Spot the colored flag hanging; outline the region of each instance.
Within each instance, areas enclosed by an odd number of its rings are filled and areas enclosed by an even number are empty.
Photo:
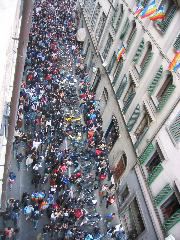
[[[124,45],[122,45],[117,54],[117,59],[118,63],[119,61],[124,54],[125,53],[125,49]]]
[[[142,11],[144,7],[143,7],[141,3],[140,2],[137,6],[136,10],[135,10],[134,14],[135,18],[137,16],[139,16],[139,15]]]
[[[154,21],[159,20],[163,20],[165,17],[165,13],[164,8],[162,5],[154,14],[149,17],[150,20]]]
[[[155,2],[155,0],[153,0],[148,6],[144,8],[144,9],[141,13],[140,15],[142,19],[150,16],[156,12],[157,8]]]
[[[172,71],[176,72],[180,67],[180,51],[177,51],[174,58],[170,64],[168,69],[170,70],[168,71]]]

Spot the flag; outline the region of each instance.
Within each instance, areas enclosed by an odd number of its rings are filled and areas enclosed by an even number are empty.
[[[176,72],[180,67],[180,51],[177,51],[174,58],[170,64],[168,69],[170,70],[168,71],[172,71]]]
[[[134,15],[137,16],[141,13],[144,7],[143,7],[141,3],[140,2],[137,6],[136,11],[135,9]]]
[[[150,16],[156,12],[157,8],[155,2],[155,0],[153,0],[148,6],[144,8],[144,9],[141,13],[141,15],[140,13],[141,18],[145,18],[149,16]]]
[[[125,47],[122,45],[117,54],[117,61],[119,61],[125,52]]]
[[[154,14],[149,17],[149,19],[153,21],[160,20],[164,19],[165,17],[164,7],[162,5]]]

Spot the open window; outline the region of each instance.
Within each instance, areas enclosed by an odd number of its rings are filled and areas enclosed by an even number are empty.
[[[127,164],[127,157],[125,153],[124,153],[116,166],[114,172],[114,178],[115,182],[118,182],[120,179],[126,168]]]
[[[106,143],[110,151],[112,149],[115,143],[119,137],[120,133],[119,135],[119,128],[117,120],[115,116],[113,116],[110,124],[106,132],[105,137]]]
[[[162,207],[160,207],[163,214],[164,219],[167,220],[172,217],[173,214],[179,210],[180,210],[180,205],[178,200],[174,192],[161,206]]]
[[[172,85],[173,81],[173,77],[171,73],[169,73],[166,78],[163,84],[159,90],[156,96],[156,97],[159,103],[161,101],[164,95],[169,87],[170,86]]]
[[[156,167],[163,161],[164,161],[164,157],[160,148],[158,145],[157,143],[156,150],[151,158],[146,165],[146,167],[148,174],[151,174]]]

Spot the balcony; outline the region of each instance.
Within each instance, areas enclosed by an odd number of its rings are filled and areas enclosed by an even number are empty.
[[[147,179],[148,185],[151,185],[152,183],[158,176],[162,171],[163,169],[163,167],[160,162],[153,170],[149,175]]]
[[[167,231],[168,231],[175,225],[179,222],[180,222],[180,209],[179,209],[167,220],[166,220],[163,226],[166,232]]]

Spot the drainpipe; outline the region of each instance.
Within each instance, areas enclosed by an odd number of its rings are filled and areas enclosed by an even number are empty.
[[[33,0],[24,0],[23,2],[21,26],[20,31],[19,38],[19,42],[18,46],[16,63],[14,79],[12,96],[11,100],[10,109],[10,114],[8,128],[8,133],[6,149],[5,162],[3,180],[2,190],[1,205],[1,211],[5,211],[6,209],[6,202],[7,204],[6,194],[8,182],[9,168],[10,170],[11,161],[13,158],[13,150],[14,132],[16,124],[17,115],[19,99],[21,85],[23,74],[26,56],[26,52],[29,39],[29,34],[31,25],[32,17],[33,4]]]

